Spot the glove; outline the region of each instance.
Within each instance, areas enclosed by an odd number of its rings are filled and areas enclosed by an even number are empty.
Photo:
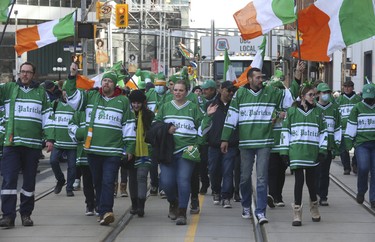
[[[290,160],[288,155],[281,155],[281,158],[286,168],[287,167],[290,165]]]

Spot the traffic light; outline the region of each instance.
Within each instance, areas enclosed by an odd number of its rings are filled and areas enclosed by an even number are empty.
[[[350,71],[350,75],[352,76],[356,76],[357,74],[357,64],[351,64]]]
[[[128,26],[128,4],[116,4],[115,10],[116,18],[116,27],[123,28]]]

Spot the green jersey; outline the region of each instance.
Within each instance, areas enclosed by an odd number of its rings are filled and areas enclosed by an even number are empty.
[[[349,116],[346,129],[344,134],[346,147],[349,151],[353,146],[355,147],[365,142],[370,141],[375,141],[375,104],[371,106],[362,101],[356,104],[353,108]]]
[[[350,97],[348,96],[345,93],[338,97],[336,101],[339,106],[339,108],[341,116],[341,123],[343,132],[343,134],[346,128],[348,118],[352,109],[356,103],[360,102],[362,99],[361,97],[355,94]]]
[[[317,158],[319,153],[326,153],[327,147],[327,132],[324,121],[324,117],[320,109],[314,108],[306,112],[298,107],[292,107],[288,109],[286,119],[284,119],[280,140],[280,155],[288,155],[290,160],[290,165],[291,169],[310,167],[318,165]]]
[[[330,102],[325,106],[322,105],[317,102],[316,107],[321,110],[325,118],[328,136],[327,145],[327,149],[333,151],[339,151],[339,149],[342,137],[341,119],[338,105],[335,103]]]
[[[68,133],[68,124],[69,122],[72,118],[75,112],[76,111],[66,103],[61,101],[58,101],[54,115],[54,138],[55,142],[54,146],[57,148],[62,149],[76,149],[77,144],[78,143],[71,139],[71,138]],[[53,106],[56,101],[55,100],[52,104]]]
[[[108,156],[121,156],[125,147],[128,154],[134,154],[135,148],[135,120],[134,115],[130,108],[130,104],[128,98],[123,95],[115,95],[112,97],[103,96],[99,91],[87,91],[77,90],[76,85],[76,79],[66,80],[66,90],[68,97],[68,103],[74,110],[85,111],[86,119],[86,128],[87,130],[85,138],[87,142],[91,139],[88,149],[85,147],[86,152],[99,155]],[[92,120],[91,118],[93,110],[95,110],[95,115]],[[92,132],[88,133],[90,125],[92,125]],[[115,92],[121,93],[121,90],[115,90]]]
[[[153,89],[155,88],[151,88],[145,95],[146,95],[146,100],[148,109],[155,113],[157,113],[157,112],[161,105],[165,102],[166,94],[160,95]]]
[[[188,146],[197,144],[199,141],[198,137],[203,135],[207,130],[203,131],[201,129],[201,122],[203,118],[203,114],[196,104],[188,100],[186,103],[181,106],[177,106],[173,100],[162,105],[155,118],[155,121],[160,121],[166,123],[172,123],[177,129],[173,136],[175,144],[174,150],[174,154],[178,153],[184,149]]]
[[[5,109],[5,141],[4,146],[25,146],[31,148],[42,149],[42,139],[53,140],[53,130],[52,109],[50,103],[48,102],[47,95],[43,87],[39,87],[34,81],[32,86],[28,87],[21,86],[17,83],[13,82],[8,82],[0,86],[0,103],[4,103]]]
[[[272,147],[274,144],[274,140],[272,128],[272,115],[275,109],[276,108],[285,109],[291,106],[293,99],[289,90],[283,90],[270,86],[266,86],[257,92],[255,92],[251,89],[244,87],[239,88],[231,101],[222,133],[222,138],[220,139],[227,142],[235,129],[239,126],[239,148],[257,148]]]

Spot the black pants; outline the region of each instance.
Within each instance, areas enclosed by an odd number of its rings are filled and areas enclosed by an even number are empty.
[[[194,167],[191,178],[191,198],[198,198],[199,188],[199,179],[200,163],[198,162],[196,162],[194,166]]]
[[[239,189],[240,181],[240,177],[241,171],[240,169],[241,165],[241,161],[239,149],[235,157],[234,174],[234,192],[235,194],[239,194],[239,193],[240,187]]]
[[[83,185],[83,191],[85,198],[85,202],[88,209],[93,209],[96,207],[95,198],[95,193],[93,183],[92,175],[89,166],[77,166],[78,169],[82,175]]]
[[[199,171],[201,183],[202,183],[202,186],[209,187],[210,181],[209,182],[208,169],[208,145],[202,145],[200,149],[201,161],[199,165],[200,169]]]
[[[330,168],[332,160],[332,152],[328,151],[327,155],[325,160],[321,161],[319,161],[319,164],[316,169],[316,190],[321,200],[327,200],[329,184],[330,179],[329,176]]]
[[[285,165],[281,158],[279,153],[271,153],[269,159],[269,166],[268,170],[269,178],[268,185],[269,189],[269,193],[274,199],[277,202],[283,201],[282,196],[282,192],[285,181],[285,171],[287,167]]]
[[[301,205],[302,203],[302,197],[304,181],[304,177],[306,176],[306,185],[307,185],[311,201],[317,201],[315,178],[316,176],[316,168],[314,167],[310,167],[308,168],[302,168],[296,169],[294,170],[295,180],[294,193],[295,205]]]

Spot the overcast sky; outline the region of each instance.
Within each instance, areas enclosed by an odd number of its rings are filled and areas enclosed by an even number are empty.
[[[191,20],[190,26],[194,28],[211,28],[211,20],[214,19],[216,28],[237,28],[236,24],[233,17],[234,13],[247,5],[251,0],[191,0],[191,10],[190,15]]]

